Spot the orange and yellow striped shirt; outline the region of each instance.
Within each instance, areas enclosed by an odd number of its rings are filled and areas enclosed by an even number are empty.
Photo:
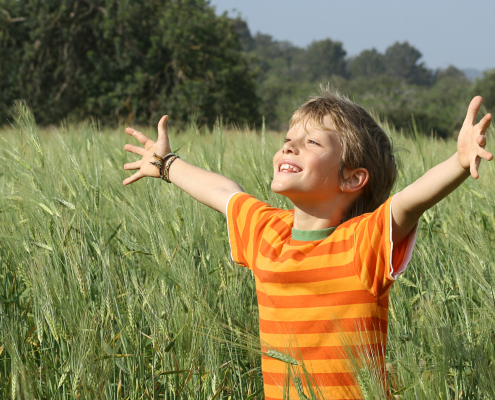
[[[371,360],[385,383],[384,361],[387,335],[389,290],[396,277],[404,271],[410,259],[415,240],[415,229],[400,246],[393,246],[391,232],[391,198],[373,213],[361,215],[338,226],[329,237],[318,240],[295,240],[292,235],[293,212],[274,208],[245,193],[236,193],[229,200],[227,206],[227,220],[232,257],[235,262],[252,270],[255,276],[259,313],[260,338],[263,352],[262,368],[266,400],[283,399],[284,388],[289,391],[288,399],[299,399],[294,384],[308,390],[308,379],[301,367],[280,360],[280,354],[284,354],[304,365],[312,383],[323,399],[360,399],[361,394],[350,358],[360,362],[364,359]],[[295,378],[289,379],[289,368]]]

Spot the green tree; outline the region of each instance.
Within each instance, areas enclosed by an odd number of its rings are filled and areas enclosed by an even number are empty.
[[[473,87],[472,91],[472,95],[481,95],[483,98],[483,104],[487,109],[493,113],[495,113],[495,69],[484,72],[484,75],[482,79],[477,79]]]
[[[434,82],[437,82],[442,80],[446,78],[452,78],[457,80],[466,82],[467,78],[465,74],[454,66],[451,65],[445,69],[441,69],[437,70],[434,74]]]
[[[273,40],[272,36],[264,34],[258,32],[254,37],[250,45],[250,52],[256,59],[255,67],[259,69],[258,81],[262,82],[271,75],[282,76],[299,80],[302,78],[302,72],[305,67],[303,54],[305,54],[305,50],[293,45],[287,41],[279,41]]]
[[[436,82],[431,87],[425,88],[419,91],[417,100],[415,105],[417,112],[422,112],[425,116],[426,123],[424,128],[426,133],[433,131],[437,133],[440,137],[448,137],[452,135],[461,128],[470,99],[470,83],[463,73],[451,66],[444,70],[439,70],[436,74]]]
[[[330,39],[326,39],[324,40],[312,42],[307,49],[305,56],[305,60],[307,67],[308,78],[313,81],[327,78],[333,75],[345,76],[346,72],[346,63],[345,59],[346,53],[341,42],[335,42]]]
[[[285,129],[290,116],[297,104],[301,102],[301,92],[307,88],[306,70],[307,66],[305,56],[306,50],[293,45],[286,41],[276,41],[269,35],[258,33],[247,44],[248,55],[252,57],[251,67],[257,75],[257,93],[261,100],[260,112],[265,118],[267,128],[278,130]],[[242,31],[243,27],[239,25],[238,29]]]
[[[69,0],[0,0],[0,7],[4,10],[0,24],[0,51],[2,55],[0,63],[0,102],[7,106],[15,99],[23,97],[33,109],[38,121],[45,124],[55,122],[68,116],[78,118],[93,116],[100,118],[105,122],[121,118],[134,119],[138,122],[155,122],[160,115],[168,112],[173,120],[186,121],[193,115],[202,123],[212,123],[218,116],[238,122],[259,122],[258,99],[255,93],[254,75],[242,53],[242,46],[232,21],[224,15],[217,18],[206,0],[137,0],[132,2],[104,0],[79,1]]]
[[[355,57],[351,58],[348,62],[348,69],[350,77],[354,78],[359,77],[373,77],[381,75],[385,73],[385,67],[384,58],[383,54],[379,53],[374,47],[370,50],[365,50]]]
[[[387,48],[384,57],[384,62],[387,74],[391,76],[404,79],[408,83],[420,85],[427,85],[431,83],[432,79],[432,74],[430,70],[425,67],[424,63],[418,61],[422,58],[421,52],[407,42],[407,41],[402,43],[397,42]]]

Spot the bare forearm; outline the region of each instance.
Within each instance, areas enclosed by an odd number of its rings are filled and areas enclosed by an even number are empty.
[[[399,243],[406,238],[424,212],[439,202],[453,191],[465,180],[469,177],[470,173],[462,168],[459,161],[457,152],[452,157],[431,169],[420,178],[397,194],[392,205],[393,227],[393,239],[395,243]]]
[[[452,157],[431,169],[420,178],[406,188],[399,194],[397,199],[401,205],[401,209],[405,212],[418,217],[427,210],[447,196],[469,177],[469,170],[464,170],[460,165],[458,159],[458,153],[455,153]]]
[[[200,202],[224,214],[225,214],[227,201],[232,194],[243,191],[241,187],[234,181],[226,177],[219,174],[204,170],[188,163],[180,159],[176,159],[170,167],[169,176],[170,181],[178,187]]]

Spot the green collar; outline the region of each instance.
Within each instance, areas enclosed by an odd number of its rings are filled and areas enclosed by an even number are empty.
[[[326,229],[316,230],[299,230],[292,228],[292,239],[300,241],[315,241],[324,239],[328,237],[337,227],[331,227]]]

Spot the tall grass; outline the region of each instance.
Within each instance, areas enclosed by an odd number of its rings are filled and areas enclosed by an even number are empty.
[[[107,398],[112,399],[259,399],[263,398],[255,287],[251,272],[231,262],[224,217],[189,198],[178,189],[157,180],[142,180],[126,188],[120,183],[129,173],[122,169],[123,164],[136,159],[122,150],[128,138],[121,130],[101,130],[96,123],[63,126],[39,132],[29,111],[19,103],[15,127],[0,134],[0,398],[21,399]],[[470,180],[423,216],[419,227],[417,245],[411,266],[391,289],[387,370],[391,393],[402,399],[495,399],[495,272],[493,263],[495,252],[495,163],[482,163],[480,180]],[[220,172],[238,181],[247,192],[278,207],[290,207],[286,200],[268,190],[271,179],[271,157],[283,141],[282,135],[224,130],[219,124],[209,133],[195,128],[171,134],[171,143],[184,159],[203,168]],[[420,136],[409,139],[389,130],[396,143],[410,151],[399,153],[402,163],[396,192],[455,151],[455,143]],[[370,355],[365,363],[356,363],[358,380],[367,399],[383,399]],[[301,387],[301,376],[292,375],[299,398],[316,398],[318,390]],[[295,365],[287,356],[271,352],[271,356],[287,361],[289,372]],[[151,128],[144,132],[155,136]]]

